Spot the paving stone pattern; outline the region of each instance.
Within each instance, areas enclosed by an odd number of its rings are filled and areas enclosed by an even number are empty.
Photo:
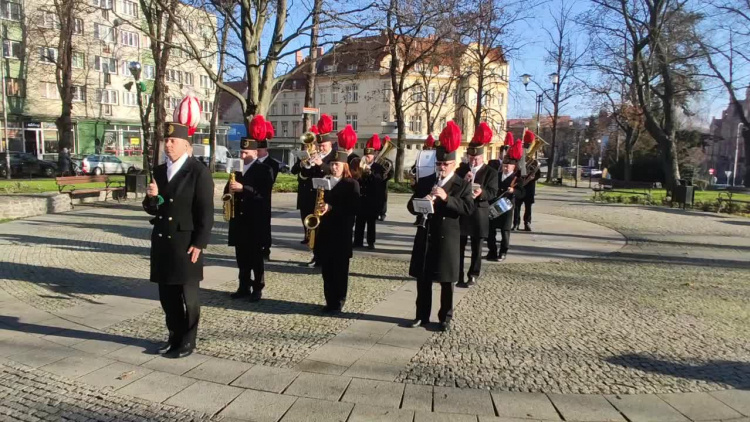
[[[20,366],[7,364],[0,365],[0,420],[33,422],[40,421],[158,421],[178,421],[182,422],[215,420],[201,413],[172,406],[164,405],[115,393],[110,390],[93,388],[81,383],[68,381],[64,378],[38,371],[31,371]]]

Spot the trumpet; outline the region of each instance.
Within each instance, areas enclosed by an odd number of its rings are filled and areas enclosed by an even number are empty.
[[[230,192],[222,196],[223,206],[223,213],[224,221],[229,221],[234,218],[234,193],[230,191]],[[236,181],[236,177],[234,171],[230,175],[229,180],[227,186]]]
[[[318,136],[313,132],[306,132],[298,139],[303,143],[306,150],[309,156],[308,158],[301,161],[300,164],[304,169],[309,169],[313,166],[312,162],[318,154],[317,147],[315,146],[315,142]]]
[[[324,205],[325,205],[324,198],[325,191],[322,187],[317,189],[317,194],[315,207],[313,213],[306,216],[303,223],[308,232],[308,247],[313,251],[315,244],[316,231],[320,224]]]

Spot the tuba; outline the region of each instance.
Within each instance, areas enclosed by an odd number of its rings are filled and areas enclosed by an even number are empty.
[[[535,175],[540,166],[540,162],[535,158],[535,156],[539,150],[543,147],[549,144],[538,135],[536,135],[534,141],[531,146],[526,153],[526,157],[530,159],[526,161],[526,175],[523,180],[523,187],[529,183],[534,180]]]
[[[317,194],[315,207],[313,213],[305,217],[303,224],[308,231],[308,247],[313,251],[315,244],[315,239],[316,231],[320,224],[322,214],[324,205],[324,195],[325,191],[322,187],[317,189]]]
[[[386,175],[390,172],[392,168],[392,162],[386,159],[387,155],[392,151],[394,147],[393,143],[389,140],[390,141],[385,142],[383,146],[373,161],[378,163],[385,168]]]
[[[298,139],[303,143],[304,147],[307,152],[309,156],[307,159],[301,161],[300,164],[304,169],[310,169],[312,166],[311,162],[317,153],[317,148],[315,145],[318,136],[313,132],[306,132]]]
[[[223,213],[224,221],[229,221],[234,218],[234,192],[229,192],[222,196],[223,206]],[[228,185],[236,181],[236,177],[234,172],[231,172],[227,186]]]

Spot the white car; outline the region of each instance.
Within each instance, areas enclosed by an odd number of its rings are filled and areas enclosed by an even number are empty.
[[[89,155],[82,160],[82,171],[86,174],[100,175],[103,174],[119,174],[132,173],[138,170],[134,165],[121,161],[118,157],[111,155]]]

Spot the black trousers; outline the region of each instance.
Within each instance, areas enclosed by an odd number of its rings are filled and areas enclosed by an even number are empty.
[[[196,341],[199,318],[200,314],[199,294],[199,285],[197,284],[175,285],[159,284],[159,298],[163,309],[165,313],[166,324],[169,331],[169,341],[171,345],[178,347],[189,345],[195,345]]]
[[[490,228],[489,235],[487,239],[488,249],[488,256],[493,257],[498,257],[497,236],[498,229]],[[510,230],[500,230],[501,234],[501,239],[499,253],[500,251],[499,255],[506,254],[509,248],[510,242]]]
[[[239,245],[235,246],[236,258],[239,270],[239,277],[240,289],[245,290],[262,291],[265,285],[264,278],[264,263],[262,245],[252,244],[250,245]]]
[[[482,255],[482,242],[483,238],[476,236],[471,236],[471,251],[470,266],[467,275],[476,277],[480,276]],[[461,252],[459,264],[460,275],[459,276],[459,281],[464,281],[464,267],[465,251],[469,236],[460,236],[460,248]]]
[[[349,264],[349,257],[328,257],[321,260],[321,268],[324,285],[324,294],[327,306],[336,309],[342,309],[346,300],[348,288]]]
[[[423,277],[417,280],[416,316],[416,319],[420,320],[424,323],[428,322],[430,318],[432,302],[432,290],[433,282]],[[438,313],[439,322],[450,322],[453,314],[453,299],[454,287],[453,283],[439,283],[441,287],[440,306]]]
[[[525,207],[524,211],[523,220],[524,224],[530,224],[532,220],[532,208],[533,202],[529,201],[525,199],[517,199],[514,207],[513,226],[519,226],[521,218],[521,206],[524,205]]]
[[[355,224],[354,245],[359,246],[363,245],[365,226],[367,226],[367,245],[374,245],[376,240],[376,226],[377,216],[369,216],[357,215]]]

